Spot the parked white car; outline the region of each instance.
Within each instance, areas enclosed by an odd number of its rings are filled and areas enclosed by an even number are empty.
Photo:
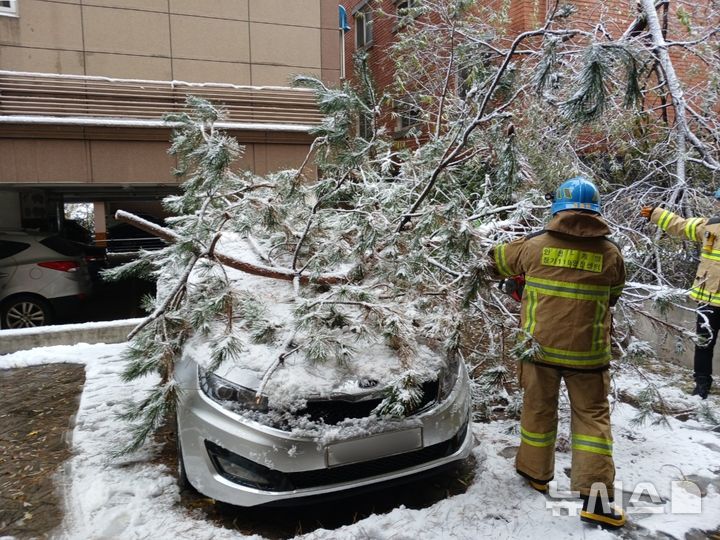
[[[52,233],[47,234],[24,232],[0,232],[0,327],[7,329],[35,327],[49,324],[78,308],[79,302],[87,296],[90,290],[90,281],[82,251],[72,243]]]
[[[199,334],[189,340],[180,359],[176,362],[174,376],[178,388],[177,417],[178,466],[181,484],[219,501],[245,507],[294,503],[303,498],[336,495],[350,490],[386,487],[388,482],[403,481],[422,473],[435,473],[468,457],[474,444],[471,426],[471,395],[468,375],[462,360],[450,359],[426,346],[418,346],[416,364],[421,367],[423,398],[404,418],[387,418],[375,413],[393,379],[403,368],[398,357],[381,342],[357,342],[355,359],[343,366],[314,365],[298,357],[289,357],[265,386],[263,376],[278,348],[249,342],[240,359],[226,362],[214,373],[207,370],[210,355],[209,338]],[[292,284],[240,273],[234,281],[239,290],[250,290],[264,304],[273,320],[287,319],[294,309]]]

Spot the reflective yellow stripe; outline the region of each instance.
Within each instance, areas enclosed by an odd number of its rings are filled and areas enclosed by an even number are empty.
[[[528,445],[536,447],[546,447],[551,446],[553,445],[555,441],[543,442],[538,442],[526,439],[525,437],[521,437],[521,442]]]
[[[528,437],[538,439],[542,439],[555,438],[557,431],[555,430],[548,432],[542,433],[536,432],[532,432],[528,430],[521,426],[521,434],[527,435]]]
[[[670,221],[674,214],[668,210],[664,210],[661,214],[658,222],[658,226],[664,231],[666,231]]]
[[[610,287],[607,285],[585,284],[581,283],[546,279],[528,276],[527,280],[532,280],[535,284],[552,285],[560,287],[575,289],[579,291],[583,291],[600,293],[609,291]]]
[[[625,286],[624,284],[620,285],[611,287],[610,292],[610,296],[613,297],[621,297]]]
[[[500,244],[495,248],[494,252],[496,265],[499,272],[503,277],[508,277],[512,275],[507,265],[505,253],[506,244]]]
[[[588,445],[581,444],[577,444],[573,443],[572,448],[578,450],[599,454],[610,456],[612,456],[612,450],[600,448],[593,447]]]
[[[606,310],[607,308],[605,302],[597,302],[596,304],[595,317],[593,323],[593,331],[592,350],[597,351],[602,350],[606,344],[606,333],[605,322]]]
[[[691,240],[696,241],[698,240],[697,235],[697,229],[698,225],[704,220],[701,218],[695,218],[691,229]]]
[[[524,330],[531,335],[533,334],[536,326],[536,315],[538,299],[536,291],[528,291],[526,286],[525,291],[526,298],[525,313]]]
[[[701,253],[701,257],[709,260],[716,261],[720,261],[720,250],[712,250],[711,252],[706,252],[704,251]]]
[[[572,434],[572,448],[578,450],[605,455],[612,456],[613,441],[611,440],[598,437],[585,435],[578,435]]]
[[[697,234],[697,227],[699,223],[704,219],[702,218],[692,218],[687,221],[685,228],[685,233],[687,238],[693,241],[698,241]]]
[[[592,368],[601,367],[608,364],[611,359],[611,351],[609,347],[601,351],[591,351],[587,352],[573,351],[541,346],[543,357],[542,362],[549,364],[582,368]]]
[[[536,447],[546,447],[554,445],[556,438],[556,430],[545,433],[536,433],[525,430],[521,425],[521,442]]]
[[[690,296],[697,301],[715,305],[720,305],[720,293],[711,293],[703,288],[693,287],[690,291]]]
[[[528,276],[526,276],[526,291],[533,291],[542,294],[580,300],[590,300],[594,301],[608,299],[610,292],[610,287],[605,285],[592,285],[544,279]]]

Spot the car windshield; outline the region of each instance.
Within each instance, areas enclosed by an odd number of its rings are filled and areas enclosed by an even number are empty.
[[[82,255],[82,251],[79,247],[65,239],[58,236],[51,236],[39,241],[41,244],[65,256],[78,256]]]

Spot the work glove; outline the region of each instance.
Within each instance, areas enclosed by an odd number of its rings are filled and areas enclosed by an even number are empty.
[[[650,220],[650,219],[655,207],[649,206],[643,206],[640,212],[640,216],[645,219]]]

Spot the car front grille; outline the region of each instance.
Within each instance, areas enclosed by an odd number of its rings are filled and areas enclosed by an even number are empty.
[[[313,422],[321,422],[327,425],[335,425],[346,419],[364,418],[370,416],[373,410],[381,403],[382,399],[369,399],[361,401],[329,400],[308,400],[306,407],[298,412],[299,416],[308,415]],[[422,384],[423,395],[422,400],[411,414],[417,413],[437,400],[439,384],[437,380],[427,382]]]
[[[212,462],[219,474],[235,483],[267,491],[289,491],[343,483],[370,478],[406,469],[447,457],[457,452],[462,445],[468,428],[467,420],[457,433],[449,440],[414,451],[359,463],[330,468],[292,473],[282,473],[249,460],[206,440],[205,445]],[[238,467],[245,468],[253,473],[244,478],[230,473],[222,466],[223,462],[231,462]],[[249,482],[248,477],[257,479]]]

